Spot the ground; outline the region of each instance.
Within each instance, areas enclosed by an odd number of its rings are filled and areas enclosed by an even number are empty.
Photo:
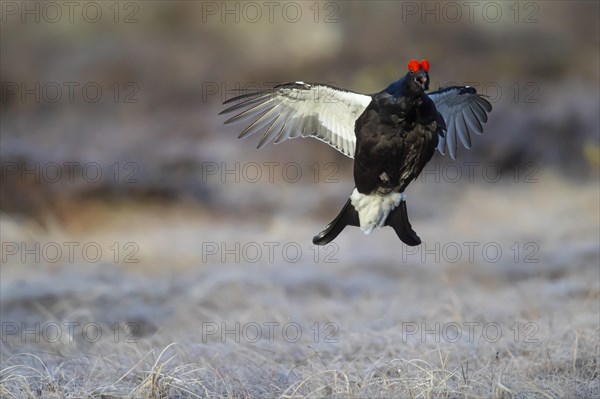
[[[425,243],[415,249],[401,245],[389,228],[366,236],[358,229],[346,230],[332,246],[317,249],[309,241],[328,219],[273,215],[262,220],[223,213],[208,213],[192,204],[172,206],[118,204],[104,211],[94,206],[95,227],[65,231],[51,225],[43,230],[17,219],[3,219],[2,242],[41,242],[39,264],[29,255],[5,247],[2,269],[2,365],[0,389],[3,397],[544,397],[595,397],[600,393],[598,374],[599,348],[598,189],[594,184],[573,184],[548,172],[532,184],[481,181],[465,184],[417,184],[407,197],[413,225]],[[96,253],[79,251],[87,242],[104,251],[96,263]],[[302,187],[291,187],[293,199],[284,206],[298,206]],[[68,260],[68,242],[80,243]],[[55,260],[57,247],[62,249],[62,260]],[[445,189],[445,196],[431,195]],[[81,208],[80,215],[92,212]]]

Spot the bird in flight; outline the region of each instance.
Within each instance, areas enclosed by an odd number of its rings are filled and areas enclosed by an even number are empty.
[[[410,246],[420,245],[421,241],[408,220],[405,189],[419,174],[434,154],[436,147],[443,155],[447,149],[452,159],[456,158],[459,140],[465,148],[470,149],[472,133],[483,134],[482,123],[487,122],[487,115],[492,109],[491,104],[473,88],[468,86],[452,86],[428,93],[430,63],[426,60],[409,60],[407,73],[380,92],[370,95],[362,94],[318,83],[293,82],[275,86],[272,91],[246,93],[224,102],[231,105],[219,114],[235,113],[224,124],[244,121],[249,125],[240,133],[239,139],[261,133],[258,149],[271,142],[278,143],[287,139],[302,137],[313,137],[323,141],[354,160],[354,189],[338,216],[321,232],[312,239],[314,244],[325,245],[337,237],[346,226],[357,226],[368,235],[377,227],[391,226],[402,242]]]

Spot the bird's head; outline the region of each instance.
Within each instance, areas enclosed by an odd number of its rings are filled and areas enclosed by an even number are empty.
[[[429,89],[429,76],[428,72],[429,68],[429,62],[425,60],[418,61],[413,59],[408,62],[408,72],[400,79],[390,84],[384,91],[393,96],[406,96],[414,98],[420,97],[425,91]]]
[[[408,71],[407,75],[408,85],[409,89],[416,94],[429,89],[429,76],[428,71],[430,66],[428,61],[424,59],[420,61],[420,62],[414,59],[408,62]]]

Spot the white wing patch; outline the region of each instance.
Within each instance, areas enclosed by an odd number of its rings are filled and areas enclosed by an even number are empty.
[[[452,158],[456,159],[458,148],[458,140],[460,140],[465,148],[471,149],[471,134],[483,134],[482,124],[488,121],[487,113],[491,112],[492,108],[491,104],[483,97],[477,94],[475,89],[469,86],[451,86],[428,94],[430,98],[434,101],[437,111],[442,115],[446,124],[446,132],[444,137],[439,136],[438,150],[444,155],[446,146]]]
[[[228,100],[225,104],[236,103],[220,113],[238,112],[224,123],[243,121],[251,123],[240,133],[239,138],[255,135],[262,132],[258,145],[258,149],[273,141],[278,143],[287,139],[302,137],[314,137],[329,144],[347,156],[353,158],[356,145],[355,122],[372,100],[371,96],[347,91],[325,85],[296,82],[276,86],[272,91],[251,93]]]

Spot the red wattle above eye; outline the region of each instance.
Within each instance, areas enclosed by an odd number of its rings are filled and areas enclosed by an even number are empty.
[[[420,67],[419,63],[418,61],[413,59],[408,62],[408,69],[414,73],[418,71]]]
[[[430,66],[429,62],[425,59],[422,59],[420,63],[421,68],[426,72],[428,72]]]

